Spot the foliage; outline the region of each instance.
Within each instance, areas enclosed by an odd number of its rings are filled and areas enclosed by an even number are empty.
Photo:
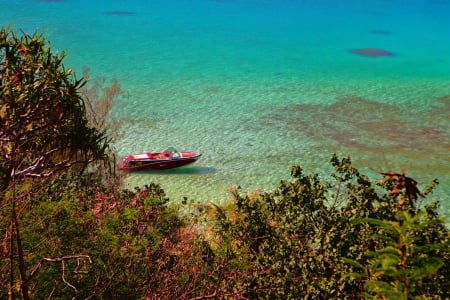
[[[175,206],[170,205],[161,188],[153,184],[131,191],[116,189],[120,185],[113,180],[106,184],[104,178],[89,172],[81,177],[59,176],[48,185],[33,187],[28,203],[33,205],[33,210],[26,210],[22,223],[22,232],[27,262],[33,272],[30,278],[30,293],[39,297],[59,298],[134,299],[268,299],[355,299],[372,296],[393,299],[386,291],[402,292],[400,283],[408,282],[408,299],[421,296],[436,299],[448,297],[448,271],[441,266],[449,263],[448,232],[438,217],[435,206],[427,206],[413,215],[396,201],[389,192],[377,194],[367,178],[352,167],[350,160],[333,157],[332,162],[336,169],[334,176],[337,184],[326,183],[317,175],[305,175],[299,166],[292,169],[293,182],[280,182],[279,188],[270,193],[249,193],[241,196],[237,190],[233,190],[234,202],[222,206],[193,204],[189,214],[181,214]],[[64,273],[62,262],[65,258]]]
[[[26,251],[21,238],[20,220],[23,211],[31,210],[30,202],[33,200],[29,191],[24,191],[24,187],[43,184],[41,180],[50,178],[63,171],[69,171],[79,173],[83,172],[89,164],[96,162],[109,162],[109,139],[100,123],[94,123],[87,115],[86,103],[80,92],[86,81],[76,79],[71,69],[66,70],[63,65],[64,54],[54,54],[50,46],[42,35],[35,33],[31,35],[24,33],[18,35],[10,28],[0,28],[0,203],[2,210],[2,222],[8,222],[4,236],[2,256],[9,258],[9,288],[8,295],[10,299],[14,297],[15,278],[19,277],[20,295],[25,299],[29,298],[27,268],[25,260]],[[66,264],[65,260],[59,262]]]
[[[28,250],[26,254],[27,263],[32,271],[29,277],[30,294],[40,298],[56,298],[137,299],[146,297],[150,299],[183,299],[199,297],[203,295],[225,295],[224,289],[230,298],[234,298],[228,288],[231,281],[226,279],[238,280],[238,273],[233,265],[229,265],[227,256],[214,255],[208,242],[200,237],[187,219],[181,215],[176,206],[169,206],[163,190],[157,185],[153,184],[131,191],[125,190],[117,192],[115,181],[105,185],[103,179],[94,174],[90,173],[79,177],[58,176],[50,185],[31,190],[35,198],[33,209],[26,212],[22,220],[23,247]],[[6,289],[0,288],[0,298],[6,297]],[[3,281],[7,278],[0,276]]]
[[[395,200],[400,193],[404,190],[403,196],[401,198],[398,205],[403,205],[407,199],[409,202],[408,204],[414,211],[415,207],[415,203],[419,197],[424,197],[417,187],[418,182],[408,176],[407,178],[405,171],[401,173],[397,173],[393,172],[380,173],[385,176],[385,179],[380,181],[380,185],[386,182],[392,183],[392,187],[390,188],[390,192]]]
[[[110,117],[111,110],[114,104],[114,101],[118,96],[123,94],[119,84],[117,80],[113,80],[110,86],[107,86],[105,78],[97,78],[91,79],[89,73],[89,69],[85,68],[83,71],[83,77],[88,83],[84,85],[81,91],[82,96],[87,108],[86,113],[88,121],[90,126],[100,129],[104,129],[109,141],[113,141],[118,136],[116,136],[119,129],[119,123]]]
[[[80,90],[86,82],[82,79],[77,80],[70,69],[66,70],[63,65],[64,53],[55,55],[43,36],[36,33],[31,36],[25,33],[19,36],[14,33],[11,28],[1,28],[0,33],[0,187],[0,192],[4,192],[12,179],[28,177],[47,177],[57,172],[76,165],[83,169],[91,162],[106,159],[105,155],[109,142],[104,131],[88,124],[85,103],[80,94]]]
[[[424,211],[412,216],[406,211],[399,211],[397,215],[397,221],[389,221],[374,219],[361,219],[360,222],[366,222],[374,226],[384,234],[378,234],[378,239],[385,241],[384,247],[368,253],[369,260],[367,266],[361,266],[361,276],[365,281],[366,298],[408,299],[412,296],[427,299],[433,297],[440,300],[443,295],[442,288],[446,284],[440,285],[432,284],[433,281],[441,281],[439,271],[444,266],[444,258],[439,254],[448,252],[448,239],[437,242],[429,241],[423,243],[424,235],[433,232],[430,228],[436,220],[427,219]],[[432,287],[439,290],[431,291]]]
[[[404,203],[400,206],[392,192],[379,193],[366,176],[353,167],[349,158],[339,159],[334,155],[331,160],[336,172],[332,176],[336,180],[335,184],[323,182],[318,175],[305,175],[300,167],[292,167],[293,182],[282,181],[273,193],[253,193],[241,195],[234,189],[235,212],[220,212],[217,217],[220,232],[238,246],[228,248],[237,255],[245,252],[248,257],[249,271],[243,278],[248,288],[245,294],[248,298],[257,299],[277,298],[290,299],[358,299],[366,289],[374,288],[373,281],[367,281],[366,275],[356,276],[342,276],[364,268],[364,274],[373,274],[365,266],[376,266],[386,257],[392,258],[391,250],[400,248],[398,244],[393,245],[386,242],[391,233],[370,225],[375,221],[381,224],[397,224],[399,216],[405,216],[414,208]],[[448,246],[449,240],[448,231],[437,216],[436,207],[428,206],[422,211],[417,211],[409,223],[402,223],[414,236],[410,243],[408,263],[404,270],[410,273],[399,276],[403,281],[407,276],[409,282],[409,296],[448,297],[447,291],[450,287],[448,273],[438,266],[450,263]],[[386,187],[400,185],[392,180],[379,182]],[[406,188],[398,193],[409,193]],[[425,225],[417,221],[427,220]]]

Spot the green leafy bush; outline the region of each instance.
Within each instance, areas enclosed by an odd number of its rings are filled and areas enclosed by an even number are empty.
[[[395,179],[379,182],[385,189],[384,193],[371,183],[368,178],[353,167],[349,158],[339,159],[334,155],[330,161],[335,168],[334,183],[322,181],[318,175],[305,175],[300,167],[292,167],[293,182],[282,181],[274,192],[266,193],[253,193],[242,195],[234,189],[234,207],[230,210],[220,209],[217,218],[220,230],[230,243],[229,250],[239,255],[245,254],[250,270],[242,279],[248,286],[244,296],[255,299],[355,299],[371,293],[388,298],[389,294],[375,293],[384,283],[396,285],[390,281],[371,280],[369,266],[383,266],[397,276],[409,278],[408,296],[413,297],[448,297],[449,283],[447,271],[438,266],[449,263],[449,233],[436,213],[436,206],[428,206],[421,210],[412,205],[413,200],[399,202],[398,198],[411,197],[410,189],[392,190],[400,184]],[[395,251],[402,251],[396,243],[393,248],[386,240],[391,238],[392,231],[384,231],[380,228],[372,226],[374,222],[381,224],[396,224],[400,217],[412,212],[419,217],[414,217],[408,228],[415,236],[410,242],[412,248],[408,262],[409,274],[400,276],[396,273],[400,263]],[[363,268],[361,276],[345,276]],[[426,220],[424,225],[416,220]]]

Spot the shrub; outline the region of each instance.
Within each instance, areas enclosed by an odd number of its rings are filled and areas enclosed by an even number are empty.
[[[245,283],[247,288],[244,296],[254,299],[280,298],[287,299],[356,299],[365,293],[365,289],[375,286],[368,283],[370,276],[353,277],[342,275],[351,273],[364,266],[365,274],[372,274],[367,266],[378,265],[372,253],[381,253],[390,247],[385,238],[389,237],[389,233],[371,225],[375,219],[382,224],[394,224],[399,221],[399,217],[412,212],[421,220],[427,220],[425,224],[408,229],[414,233],[414,256],[409,267],[413,268],[412,274],[420,273],[422,268],[429,270],[421,276],[412,277],[415,288],[408,290],[410,296],[445,297],[449,287],[448,272],[438,266],[449,263],[448,238],[448,231],[439,218],[435,206],[427,206],[421,210],[412,205],[414,198],[404,202],[397,200],[418,196],[404,185],[405,178],[393,178],[379,182],[380,186],[385,189],[384,193],[371,183],[369,179],[353,167],[349,158],[339,159],[334,154],[331,161],[335,169],[333,175],[334,183],[322,181],[318,175],[305,175],[300,167],[292,167],[293,182],[282,181],[274,192],[266,193],[250,193],[242,195],[234,189],[234,211],[219,210],[217,216],[218,228],[229,241],[229,250],[237,255],[245,253],[249,270],[242,279]],[[437,261],[441,262],[434,267],[429,264]]]

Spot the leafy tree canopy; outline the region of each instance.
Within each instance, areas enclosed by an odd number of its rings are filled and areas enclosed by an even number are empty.
[[[109,141],[104,131],[89,125],[86,113],[86,107],[79,90],[87,82],[83,79],[77,79],[71,69],[65,69],[62,63],[65,56],[64,52],[60,54],[54,53],[42,34],[35,33],[31,36],[25,33],[17,34],[10,28],[1,28],[0,33],[0,191],[4,191],[13,178],[38,177],[47,177],[61,170],[67,169],[75,165],[83,169],[89,162],[104,159]]]

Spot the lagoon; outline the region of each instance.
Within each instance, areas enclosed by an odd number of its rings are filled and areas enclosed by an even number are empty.
[[[185,197],[196,202],[222,202],[229,198],[228,188],[238,184],[245,191],[274,189],[281,179],[289,179],[289,166],[300,165],[309,173],[318,173],[325,177],[330,173],[329,159],[334,151],[342,156],[350,155],[358,168],[372,178],[380,178],[378,172],[406,170],[423,188],[435,177],[442,183],[431,199],[441,200],[442,211],[450,216],[450,41],[450,2],[437,0],[390,1],[288,0],[159,0],[110,1],[62,0],[58,1],[0,0],[0,23],[28,32],[43,31],[55,50],[68,52],[64,66],[73,68],[80,77],[84,67],[89,67],[91,76],[118,80],[124,93],[115,103],[112,116],[122,125],[114,146],[120,155],[162,149],[170,146],[202,152],[202,158],[192,166],[159,173],[143,172],[129,175],[126,180],[130,188],[152,182],[160,183],[170,199],[180,201]]]

